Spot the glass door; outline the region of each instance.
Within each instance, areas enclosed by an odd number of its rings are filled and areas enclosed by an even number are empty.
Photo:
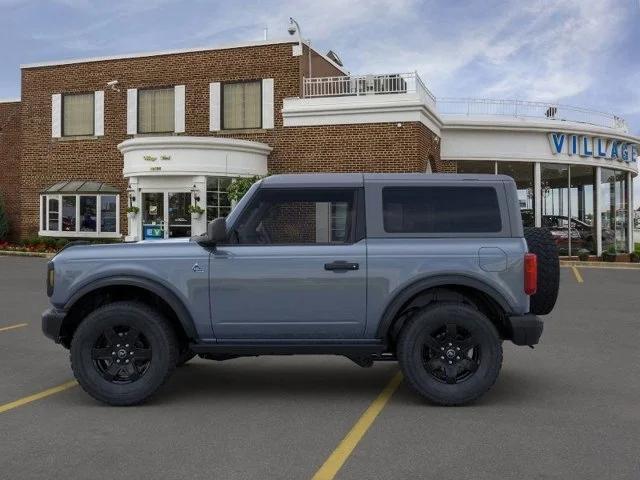
[[[161,192],[155,193],[142,193],[142,236],[143,240],[152,239],[161,239],[165,238],[165,222],[164,193]]]
[[[191,216],[188,210],[188,208],[191,203],[191,193],[185,192],[172,192],[167,193],[168,199],[168,217],[167,221],[168,225],[168,233],[167,238],[190,237],[191,235]]]

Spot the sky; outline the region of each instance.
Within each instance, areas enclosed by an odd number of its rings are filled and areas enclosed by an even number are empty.
[[[337,51],[349,72],[360,74],[417,71],[436,97],[474,97],[558,102],[614,113],[626,119],[632,133],[640,134],[640,0],[522,0],[518,1],[476,0],[308,0],[246,1],[168,0],[0,0],[0,98],[20,97],[20,64],[42,61],[218,45],[263,39],[265,26],[270,39],[287,38],[288,17],[293,16],[301,26],[302,33],[320,52]]]

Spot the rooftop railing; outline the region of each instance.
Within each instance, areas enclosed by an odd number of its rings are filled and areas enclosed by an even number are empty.
[[[582,123],[629,132],[628,126],[625,120],[615,115],[595,110],[572,106],[553,103],[512,100],[478,99],[465,98],[440,98],[436,101],[439,114],[474,116],[505,116],[519,118],[534,118]]]
[[[324,97],[361,96],[370,95],[401,94],[415,93],[424,101],[435,106],[435,96],[429,91],[416,72],[402,73],[375,75],[321,77],[303,78],[303,98]]]
[[[612,114],[585,108],[554,103],[513,100],[480,99],[470,98],[436,98],[424,84],[417,72],[373,75],[321,77],[303,78],[303,98],[361,96],[397,94],[416,94],[426,104],[436,109],[440,114],[474,116],[499,116],[519,118],[528,118],[575,122],[614,129],[625,132],[629,131],[626,121],[620,117]]]

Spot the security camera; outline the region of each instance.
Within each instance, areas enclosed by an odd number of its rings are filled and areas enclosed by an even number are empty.
[[[296,28],[295,25],[291,24],[288,28],[288,33],[293,36],[296,32]]]

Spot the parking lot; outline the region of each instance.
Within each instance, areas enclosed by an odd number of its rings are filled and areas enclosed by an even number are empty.
[[[562,268],[560,300],[552,315],[547,316],[542,343],[533,350],[505,343],[504,366],[495,388],[471,407],[445,408],[425,404],[401,382],[396,391],[391,387],[378,397],[399,370],[396,363],[380,363],[366,370],[341,357],[264,357],[215,362],[197,359],[179,369],[152,402],[139,407],[115,408],[99,404],[73,384],[67,352],[41,335],[39,316],[48,303],[43,290],[46,259],[0,256],[0,447],[1,478],[105,478],[310,479],[324,466],[339,479],[392,479],[441,478],[496,479],[524,478],[640,479],[640,300],[638,293],[640,270],[581,268]],[[342,449],[331,455],[349,432]],[[29,396],[43,392],[50,394],[38,399]]]

